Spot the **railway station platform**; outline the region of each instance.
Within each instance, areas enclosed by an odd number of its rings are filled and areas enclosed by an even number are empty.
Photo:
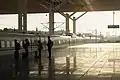
[[[52,52],[52,58],[50,59],[47,58],[48,54],[47,51],[42,52],[42,63],[43,67],[39,76],[38,71],[39,73],[38,63],[34,58],[33,53],[30,54],[29,59],[29,74],[27,80],[29,77],[29,80],[119,80],[120,76],[119,77],[120,73],[120,44],[118,43],[99,43],[97,44],[86,44],[73,46],[69,46],[65,48],[53,49]],[[12,60],[13,60],[10,55],[1,55],[0,58],[1,67],[0,69],[0,73],[4,76],[9,78],[9,80],[17,80],[21,77],[20,76],[16,77],[14,76],[14,65],[10,66],[12,63],[13,65]],[[20,62],[21,64],[22,60],[20,57]],[[19,67],[23,66],[23,64],[22,63]],[[10,74],[13,74],[13,75],[10,76]],[[22,72],[18,73],[21,74],[21,73]]]

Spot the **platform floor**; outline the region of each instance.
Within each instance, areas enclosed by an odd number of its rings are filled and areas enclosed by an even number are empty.
[[[42,62],[43,68],[41,72],[41,76],[38,76],[38,62],[36,62],[32,53],[30,57],[29,58],[29,79],[32,80],[40,80],[38,79],[45,80],[119,80],[120,78],[120,44],[118,43],[102,43],[98,44],[86,44],[74,46],[70,46],[66,48],[58,49],[54,49],[52,52],[52,59],[50,60],[47,58],[48,54],[48,52],[46,51],[42,52]],[[1,66],[8,61],[14,61],[10,59],[10,55],[3,56],[3,54],[0,58]],[[15,69],[8,68],[8,70],[4,67],[1,67],[1,73],[4,72],[4,74],[9,74],[13,73],[12,71]],[[13,75],[12,80],[18,80]],[[3,66],[8,66],[13,63],[12,62],[10,63]],[[20,59],[20,62],[22,62],[22,59]],[[7,70],[7,72],[5,72],[6,70]],[[8,72],[12,72],[10,73],[8,73]],[[21,65],[23,65],[22,63]],[[10,69],[11,71],[9,71]]]

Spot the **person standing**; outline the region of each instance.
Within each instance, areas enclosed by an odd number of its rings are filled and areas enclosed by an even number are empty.
[[[29,75],[29,65],[28,52],[28,48],[30,44],[28,40],[29,39],[25,39],[25,41],[23,41],[23,47],[25,51],[25,52],[22,53],[22,71],[21,69],[22,77],[25,79],[23,80],[27,80]]]
[[[39,53],[39,58],[41,58],[41,51],[43,48],[41,41],[39,39],[38,44],[38,46],[37,44]]]
[[[23,47],[25,50],[25,54],[24,52],[23,57],[28,57],[28,48],[30,44],[28,40],[29,39],[25,39],[25,41],[23,41]]]
[[[16,39],[14,40],[15,48],[14,56],[15,62],[15,76],[18,76],[18,71],[19,73],[18,69],[19,59],[19,55],[20,45],[17,41]]]
[[[53,44],[53,42],[50,38],[50,36],[48,36],[48,45],[47,43],[49,55],[48,58],[51,58],[51,51]]]
[[[43,67],[41,61],[41,51],[43,48],[41,41],[39,39],[38,44],[39,57],[38,55],[39,60],[38,63],[39,61],[38,65],[39,71],[39,77],[41,75],[41,71]]]

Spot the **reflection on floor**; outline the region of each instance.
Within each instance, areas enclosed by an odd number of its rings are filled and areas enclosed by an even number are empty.
[[[92,44],[85,45],[83,45],[84,47],[75,46],[63,49],[57,49],[52,52],[52,58],[50,59],[47,58],[47,55],[46,51],[43,55],[43,52],[42,55],[41,64],[39,64],[39,60],[37,61],[32,57],[29,58],[29,74],[30,80],[37,80],[41,78],[41,79],[50,80],[86,80],[117,80],[120,78],[119,74],[120,76],[120,45],[119,47],[117,43],[116,47],[112,44],[96,44],[96,46]],[[112,47],[106,47],[104,46],[109,46],[108,45]],[[42,64],[42,67],[38,66]],[[103,46],[100,46],[101,45]]]

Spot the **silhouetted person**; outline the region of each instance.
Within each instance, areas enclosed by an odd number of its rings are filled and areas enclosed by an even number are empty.
[[[30,44],[28,40],[29,39],[25,39],[25,41],[23,41],[23,47],[25,51],[25,52],[22,53],[22,72],[21,70],[22,74],[22,78],[25,80],[29,79],[28,78],[29,72],[29,65],[28,52],[28,48]]]
[[[38,45],[39,57],[38,55],[39,60],[38,63],[39,61],[38,65],[39,71],[39,75],[41,75],[41,71],[43,67],[41,61],[41,51],[43,48],[41,41],[39,39],[38,43],[37,47]]]
[[[18,74],[18,69],[19,59],[19,55],[20,45],[17,41],[16,39],[14,40],[15,46],[14,58],[15,60],[15,76],[19,75]]]
[[[37,47],[38,45],[39,57],[41,57],[41,51],[43,48],[41,41],[39,39],[38,43]]]
[[[23,48],[25,49],[25,53],[23,53],[23,58],[28,57],[28,48],[30,44],[28,40],[29,39],[25,39],[25,41],[23,41]]]
[[[48,36],[48,42],[47,46],[48,46],[49,57],[47,58],[51,58],[51,51],[53,44],[53,42],[50,38],[50,36]]]

